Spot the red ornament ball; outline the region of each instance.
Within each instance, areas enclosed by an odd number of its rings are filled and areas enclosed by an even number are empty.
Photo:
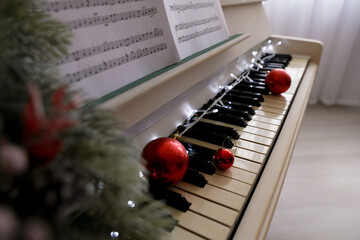
[[[271,70],[269,74],[267,75],[265,80],[266,84],[272,93],[273,94],[280,94],[286,91],[290,88],[291,83],[291,79],[290,75],[283,69],[280,68],[276,69]]]
[[[185,173],[188,169],[189,159],[187,152],[183,145],[178,141],[174,139],[170,138],[158,138],[148,143],[144,148],[142,152],[142,156],[147,162],[146,166],[150,173],[149,178],[149,182],[157,184],[167,186],[175,184],[180,181],[184,177]]]
[[[224,148],[220,148],[214,153],[213,160],[215,166],[222,170],[225,170],[229,168],[233,165],[234,161],[234,156],[232,152],[228,149]]]

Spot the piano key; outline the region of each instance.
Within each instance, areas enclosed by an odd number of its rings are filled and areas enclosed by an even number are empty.
[[[266,100],[266,102],[271,103],[279,104],[283,104],[287,106],[290,104],[290,101],[289,101],[285,98],[280,95],[276,95],[279,97],[275,98],[274,97],[266,98],[267,97],[269,96],[264,97],[267,99]]]
[[[203,174],[197,171],[190,169],[188,169],[183,178],[182,181],[184,181],[199,187],[203,188],[207,183],[208,182],[203,175]]]
[[[236,219],[237,215],[237,212],[233,210],[215,203],[208,201],[203,198],[194,195],[174,187],[171,187],[170,189],[183,195],[190,201],[192,202],[192,205],[190,206],[190,210],[199,214],[207,217],[213,220],[218,221],[229,227],[233,224]]]
[[[238,148],[233,148],[232,150],[235,156],[259,163],[263,163],[265,159],[265,155],[261,154],[262,153],[257,153],[246,149]]]
[[[273,131],[276,132],[278,130],[279,126],[265,123],[264,122],[260,122],[253,120],[248,122],[248,125],[251,126],[259,128],[265,129],[269,131]]]
[[[216,170],[213,164],[211,159],[207,160],[206,159],[202,159],[202,156],[199,157],[189,154],[189,168],[191,168],[211,175],[215,173]]]
[[[241,136],[240,139],[246,140],[252,142],[259,143],[257,144],[262,144],[268,146],[272,145],[273,139],[270,138],[257,135],[245,132],[241,132]],[[237,141],[235,141],[235,144],[237,144]]]
[[[256,163],[243,159],[236,157],[235,158],[233,166],[234,167],[246,170],[253,173],[257,174],[260,170],[261,164]]]
[[[149,189],[150,193],[153,195],[154,199],[163,200],[164,200],[166,204],[179,210],[179,211],[186,212],[191,204],[184,196],[180,194],[163,187],[159,186],[151,185]]]
[[[270,118],[262,116],[256,115],[253,118],[253,120],[257,121],[271,124],[276,125],[281,125],[281,122],[283,121],[279,120]]]
[[[254,97],[252,98],[257,98],[259,102],[263,102],[264,100],[264,96],[263,98],[262,94],[258,93],[254,93],[249,91],[244,91],[233,89],[228,92],[231,94],[245,96]]]
[[[190,211],[186,214],[182,214],[182,212],[172,208],[168,208],[172,214],[174,218],[178,220],[178,225],[187,230],[191,232],[195,232],[199,235],[207,239],[222,240],[226,239],[230,232],[230,228],[226,226],[195,213]]]
[[[234,103],[230,101],[222,100],[222,101],[227,108],[246,111],[251,115],[253,115],[255,114],[255,110],[254,109],[251,105],[239,103]]]
[[[185,240],[183,239],[192,240],[205,240],[205,239],[201,237],[178,226],[177,225],[171,233],[171,235],[169,239],[174,240]]]
[[[267,95],[268,93],[269,95],[269,90],[267,88],[258,86],[250,85],[240,85],[240,84],[233,87],[236,89],[247,91],[255,92]]]
[[[229,148],[233,147],[233,143],[230,137],[227,136],[223,134],[219,134],[215,132],[209,132],[211,131],[209,128],[209,131],[205,131],[194,129],[189,129],[188,131],[183,134],[183,136],[192,138],[204,141]]]
[[[261,102],[255,97],[252,97],[237,95],[229,93],[222,98],[225,100],[233,102],[241,103],[250,105],[255,106],[261,106]]]
[[[257,110],[256,112],[257,116],[262,116],[274,119],[281,120],[285,117],[283,116],[285,115],[279,114],[268,112],[266,112],[261,110]]]
[[[244,127],[248,126],[247,125],[245,121],[242,117],[237,117],[227,114],[216,113],[212,113],[212,114],[203,115],[205,116],[202,118],[209,119],[217,121],[220,121],[231,124],[237,126]]]
[[[266,129],[262,129],[250,126],[247,126],[246,128],[221,122],[220,121],[216,121],[205,119],[200,120],[203,121],[209,122],[223,126],[232,127],[239,131],[240,137],[241,139],[241,132],[245,132],[250,133],[257,135],[263,136],[264,137],[271,138],[271,139],[275,137],[276,133],[272,131],[267,131]]]
[[[217,109],[219,113],[224,114],[228,114],[230,115],[242,117],[243,119],[247,121],[251,120],[251,118],[250,114],[246,111],[234,109],[222,107],[220,107],[217,106],[212,109]],[[204,106],[206,106],[205,104]]]
[[[193,129],[207,131],[208,131],[210,128],[212,132],[220,134],[226,135],[234,139],[239,139],[239,135],[236,129],[222,126],[217,125],[209,123],[199,121],[199,122],[195,124],[192,128]]]
[[[173,186],[193,194],[204,198],[237,211],[241,210],[242,207],[245,200],[245,197],[214,186],[207,184],[204,188],[200,188],[184,182],[180,182]]]
[[[250,150],[256,152],[264,154],[267,154],[270,147],[262,145],[257,143],[251,142],[242,139],[240,140],[236,140],[235,142],[235,146],[239,148],[242,148]]]
[[[217,174],[211,175],[207,176],[206,176],[208,180],[209,184],[232,192],[238,194],[239,194],[245,197],[247,196],[250,190],[250,184],[245,183],[241,181],[240,181]]]
[[[289,107],[286,104],[286,102],[272,102],[266,101],[268,102],[265,102],[261,105],[266,106],[279,109],[281,110],[285,110]]]
[[[245,80],[241,82],[237,85],[234,87],[239,86],[245,85],[249,86],[254,85],[252,86],[265,87],[266,89],[266,83],[262,81],[261,82],[255,81],[245,81]]]
[[[198,157],[205,160],[205,161],[214,159],[213,158],[213,156],[216,150],[212,150],[208,148],[203,147],[196,145],[190,143],[184,142],[180,140],[180,141],[185,148],[188,152],[188,154],[190,154]]]
[[[261,105],[263,106],[257,107],[254,108],[256,112],[256,110],[261,110],[261,111],[273,113],[278,114],[284,115],[286,113],[286,109],[281,109],[268,106],[267,106]]]
[[[226,170],[219,170],[215,173],[231,178],[232,178],[236,180],[241,181],[245,183],[252,184],[254,183],[256,177],[256,173],[250,172],[245,170],[241,168],[235,167],[236,164],[234,162],[234,165],[230,168]],[[235,159],[240,159],[236,157],[235,157]],[[257,162],[256,164],[258,164]]]

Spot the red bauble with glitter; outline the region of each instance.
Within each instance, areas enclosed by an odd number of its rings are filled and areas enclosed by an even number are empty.
[[[286,91],[290,88],[291,82],[291,78],[289,74],[283,69],[279,68],[280,69],[275,69],[271,70],[269,74],[267,75],[265,80],[266,82],[266,84],[272,93],[273,94],[280,94]]]
[[[225,170],[229,168],[233,165],[234,161],[234,156],[232,152],[228,149],[224,148],[220,148],[214,153],[213,160],[215,166],[222,170]]]
[[[146,166],[150,173],[149,178],[150,182],[161,185],[167,186],[175,184],[180,181],[184,177],[185,173],[188,169],[189,159],[187,152],[183,145],[178,141],[174,139],[170,138],[158,138],[148,143],[144,148],[142,152],[142,156],[147,162]]]

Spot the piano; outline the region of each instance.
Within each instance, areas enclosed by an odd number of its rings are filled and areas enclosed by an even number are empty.
[[[258,0],[221,0],[223,10],[230,34],[234,36],[224,43],[183,63],[154,75],[152,79],[136,86],[102,103],[102,107],[114,109],[127,124],[126,133],[132,136],[140,150],[154,138],[170,136],[196,110],[200,109],[221,93],[222,87],[227,86],[247,70],[253,61],[254,56],[265,49],[275,53],[275,57],[281,57],[280,62],[286,59],[287,63],[279,66],[286,68],[292,78],[291,89],[280,95],[260,94],[264,99],[260,105],[244,103],[255,110],[250,119],[245,119],[246,127],[233,123],[223,122],[221,118],[203,118],[197,123],[211,132],[217,132],[210,126],[221,126],[227,129],[235,129],[240,138],[230,141],[235,145],[230,148],[235,156],[235,163],[230,169],[223,171],[219,170],[202,173],[207,182],[202,188],[184,180],[167,190],[182,194],[191,205],[185,212],[170,206],[167,207],[179,224],[169,233],[171,239],[214,239],[218,240],[229,239],[264,239],[270,224],[289,164],[313,82],[315,78],[322,51],[322,43],[315,40],[272,35],[263,6],[263,2]],[[196,134],[184,134],[180,139],[186,146],[213,151],[220,147],[216,142],[207,142],[205,137],[198,139]],[[263,63],[264,67],[248,72],[248,77],[262,82],[264,70],[270,70],[274,63]],[[230,95],[243,96],[252,89],[240,89],[239,93],[234,92]],[[224,98],[223,103],[232,104],[233,100]]]

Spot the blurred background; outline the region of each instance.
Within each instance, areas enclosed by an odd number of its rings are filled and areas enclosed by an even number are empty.
[[[357,72],[360,67],[360,0],[268,0],[263,3],[274,34],[317,39],[323,41],[323,53],[317,77],[310,98],[310,104],[306,111],[293,156],[268,235],[266,240],[323,239],[360,239],[360,80]]]

